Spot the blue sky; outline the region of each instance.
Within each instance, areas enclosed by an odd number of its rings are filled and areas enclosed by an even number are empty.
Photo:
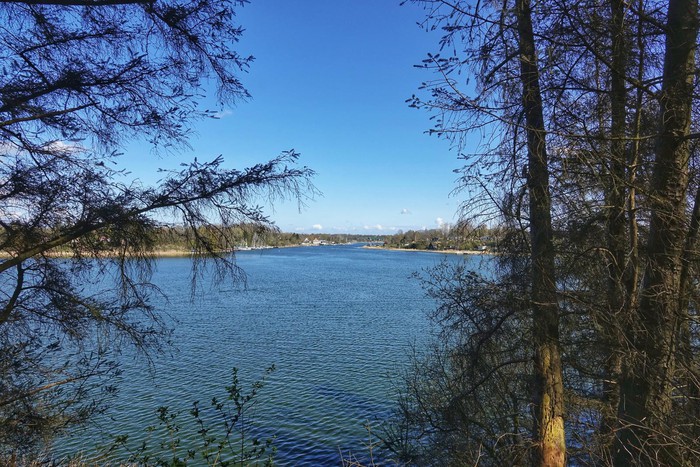
[[[424,31],[415,24],[425,16],[422,8],[413,4],[400,6],[398,0],[254,0],[239,11],[238,21],[246,30],[237,48],[242,55],[255,55],[255,61],[241,79],[252,95],[250,100],[222,110],[222,118],[199,123],[191,143],[194,150],[145,164],[142,159],[138,173],[146,180],[148,167],[175,167],[180,159],[211,159],[221,153],[229,167],[243,167],[271,158],[289,148],[301,153],[301,163],[318,172],[313,182],[322,194],[299,212],[295,203],[277,203],[268,212],[278,227],[287,232],[362,233],[392,234],[398,230],[433,228],[442,222],[454,223],[460,200],[449,194],[455,189],[457,175],[452,171],[461,165],[448,141],[424,134],[431,125],[428,112],[409,108],[404,101],[417,91],[420,83],[431,78],[427,72],[414,68],[428,52],[437,50],[438,35]]]

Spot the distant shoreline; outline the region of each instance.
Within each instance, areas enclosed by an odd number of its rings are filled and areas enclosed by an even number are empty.
[[[488,251],[462,250],[441,250],[413,249],[368,245],[361,247],[365,249],[397,251],[412,252],[421,252],[445,254],[458,255],[492,255],[495,253]],[[145,257],[160,258],[168,258],[189,257],[195,255],[202,255],[206,253],[196,253],[191,251],[175,249],[159,249],[143,253]],[[224,251],[218,252],[223,254],[230,253],[234,254],[245,251],[261,251],[267,249],[304,247],[319,246],[317,245],[305,245],[287,245],[264,248],[248,249],[234,249],[229,252]],[[58,258],[70,258],[74,256],[74,252],[70,251],[51,251],[46,253],[47,256]],[[118,257],[120,253],[114,252],[103,252],[102,258]],[[0,258],[5,259],[10,258],[10,255],[0,254]],[[133,257],[136,255],[127,255],[127,257]],[[91,256],[87,253],[86,256]]]
[[[143,257],[164,258],[189,257],[195,255],[208,255],[208,253],[202,252],[195,252],[187,250],[173,249],[157,249],[155,250],[143,252]],[[298,245],[283,246],[266,248],[244,249],[233,249],[229,251],[219,251],[215,253],[221,254],[236,253],[244,251],[260,251],[268,249],[297,247]],[[76,254],[72,251],[47,251],[46,256],[58,258],[71,258]],[[118,257],[120,253],[113,251],[104,251],[98,256],[101,258],[113,258]],[[127,253],[126,258],[132,258],[137,255]],[[81,253],[87,257],[93,257],[87,252]],[[9,258],[9,255],[0,255],[0,258]]]
[[[394,247],[372,246],[367,245],[362,247],[368,249],[386,250],[395,251],[418,252],[438,253],[443,254],[466,255],[477,255],[494,254],[489,251],[463,250],[440,250],[418,249],[398,248]]]

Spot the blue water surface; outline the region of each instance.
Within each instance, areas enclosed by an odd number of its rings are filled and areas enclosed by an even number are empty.
[[[145,428],[156,423],[154,411],[161,404],[186,414],[194,400],[207,407],[212,396],[224,397],[223,387],[230,383],[231,369],[237,367],[246,388],[272,363],[276,366],[248,418],[255,422],[253,434],[262,438],[274,437],[275,465],[341,465],[341,456],[353,455],[363,460],[368,455],[366,423],[370,422],[375,428],[389,415],[395,403],[395,379],[407,365],[412,349],[426,345],[431,330],[425,314],[435,306],[411,274],[443,261],[476,261],[480,258],[431,253],[364,249],[359,244],[247,251],[237,253],[236,262],[246,272],[247,284],[215,283],[204,276],[193,299],[191,292],[191,258],[165,258],[157,260],[153,281],[169,297],[155,302],[156,307],[170,315],[175,323],[174,349],[153,361],[152,372],[144,361],[127,354],[122,355],[124,370],[119,382],[119,392],[100,428],[76,433],[56,446],[61,452],[89,448],[89,444],[98,442],[96,433],[127,434],[136,441],[145,436]],[[184,444],[194,434],[182,434]]]

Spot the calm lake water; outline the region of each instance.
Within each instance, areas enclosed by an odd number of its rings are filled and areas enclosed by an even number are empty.
[[[258,438],[275,437],[276,465],[341,465],[341,455],[355,454],[360,458],[367,456],[365,423],[376,425],[391,412],[395,398],[393,379],[406,367],[412,347],[422,347],[431,334],[425,314],[435,306],[411,274],[434,265],[447,257],[449,261],[478,261],[474,258],[420,252],[404,252],[364,249],[357,245],[347,245],[238,252],[237,261],[247,274],[247,289],[225,284],[210,288],[205,278],[203,293],[190,299],[190,258],[159,258],[153,280],[170,299],[157,305],[177,320],[172,355],[160,357],[154,362],[155,374],[148,371],[145,363],[125,358],[125,370],[119,383],[119,394],[109,414],[113,421],[101,424],[102,430],[113,434],[126,433],[136,440],[145,435],[145,428],[156,423],[155,409],[163,404],[182,411],[182,420],[190,421],[187,412],[195,400],[207,408],[212,396],[222,397],[233,367],[240,368],[240,377],[246,389],[273,363],[277,368],[262,391],[253,413]],[[89,449],[97,431],[93,428],[60,442],[59,451]]]

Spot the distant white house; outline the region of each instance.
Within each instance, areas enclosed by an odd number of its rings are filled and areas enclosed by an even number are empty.
[[[305,238],[302,243],[302,245],[311,246],[316,246],[329,245],[333,243],[325,240],[321,240],[317,238],[315,238],[312,240],[308,239],[310,238]]]

